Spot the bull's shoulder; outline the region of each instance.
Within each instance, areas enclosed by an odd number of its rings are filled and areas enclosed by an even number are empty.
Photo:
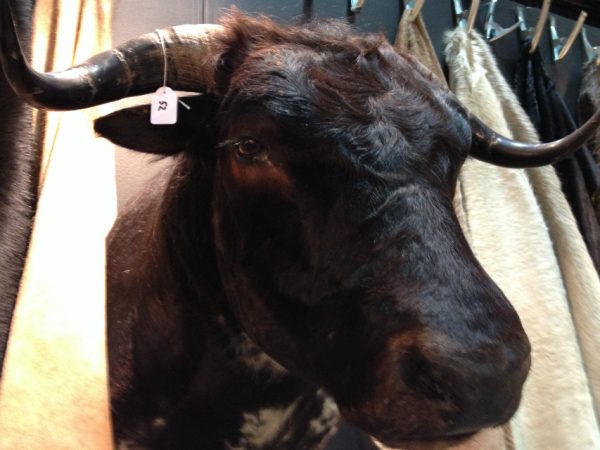
[[[174,290],[175,285],[169,277],[169,273],[161,264],[161,246],[157,231],[163,200],[168,187],[172,169],[168,168],[149,180],[125,206],[120,212],[107,239],[107,258],[106,263],[107,279],[107,333],[112,400],[126,397],[126,392],[135,388],[136,359],[150,365],[153,359],[171,355],[170,364],[183,352],[184,343],[181,322],[186,313],[185,301]],[[170,344],[170,348],[162,347]]]

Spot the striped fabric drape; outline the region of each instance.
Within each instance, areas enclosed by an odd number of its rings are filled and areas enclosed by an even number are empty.
[[[114,184],[114,155],[112,146],[94,136],[91,119],[107,108],[64,113],[49,113],[44,120],[38,120],[44,157],[40,187],[40,196],[31,244],[11,329],[0,393],[0,449],[103,449],[112,447],[107,384],[104,307],[105,277],[104,272],[105,250],[104,240],[116,213],[116,198]],[[34,22],[34,67],[39,70],[62,69],[110,47],[111,0],[37,0]]]

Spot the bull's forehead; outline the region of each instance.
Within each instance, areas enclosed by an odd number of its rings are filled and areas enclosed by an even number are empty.
[[[422,164],[427,164],[426,158],[434,154],[437,158],[446,151],[450,159],[461,159],[466,156],[470,143],[470,131],[465,121],[456,114],[448,99],[448,92],[415,67],[415,63],[397,54],[387,45],[375,51],[358,53],[317,49],[295,44],[282,44],[255,50],[250,53],[232,77],[227,102],[230,110],[243,112],[256,107],[262,109],[292,135],[298,132],[337,143],[365,162],[393,163],[404,164],[406,157],[419,155]]]
[[[295,44],[280,44],[258,49],[250,52],[232,78],[232,87],[250,99],[269,98],[285,100],[302,99],[314,105],[313,113],[325,110],[325,106],[334,106],[334,112],[346,111],[355,115],[357,120],[364,116],[374,116],[383,114],[379,106],[385,105],[393,109],[404,106],[417,110],[430,109],[432,104],[444,103],[445,95],[441,89],[417,71],[411,63],[386,47],[366,53],[312,48]]]

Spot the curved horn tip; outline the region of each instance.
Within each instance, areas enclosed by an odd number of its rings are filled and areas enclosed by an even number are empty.
[[[537,167],[555,163],[570,156],[590,139],[600,126],[600,109],[585,123],[568,135],[558,140],[552,142],[535,144],[515,141],[499,135],[488,127],[479,119],[472,114],[468,114],[469,121],[472,129],[472,142],[471,155],[479,159],[497,165],[513,168]]]
[[[154,91],[163,84],[164,53],[161,49],[158,33],[150,33],[131,40],[114,49],[92,57],[82,64],[60,72],[39,73],[32,69],[24,56],[18,41],[8,0],[2,0],[0,23],[0,61],[6,77],[14,91],[27,102],[38,108],[56,110],[70,110],[81,109],[117,100],[130,96],[146,94]],[[199,92],[213,84],[213,70],[209,67],[213,62],[209,55],[214,52],[211,36],[223,30],[222,25],[204,24],[200,25],[181,25],[161,30],[167,38],[168,51],[173,52],[169,80],[173,89]]]

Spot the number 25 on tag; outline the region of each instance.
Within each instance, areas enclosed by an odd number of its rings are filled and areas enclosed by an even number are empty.
[[[170,87],[161,87],[151,96],[151,112],[150,123],[156,125],[176,124],[177,120],[178,101],[176,93]]]

